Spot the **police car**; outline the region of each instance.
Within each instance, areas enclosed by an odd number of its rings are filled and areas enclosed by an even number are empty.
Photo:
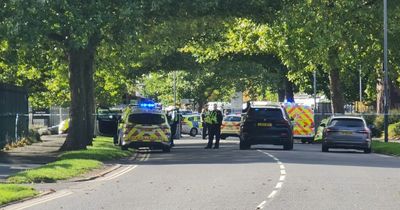
[[[118,135],[118,141],[120,146],[123,151],[129,148],[137,148],[146,147],[152,149],[160,149],[164,152],[170,152],[170,148],[171,148],[169,140],[171,133],[170,127],[167,121],[167,117],[161,110],[157,108],[155,103],[150,101],[143,101],[135,105],[127,107],[123,114],[119,128]]]
[[[198,114],[191,114],[189,115],[182,115],[182,133],[184,134],[188,134],[193,137],[194,137],[197,135],[202,133],[202,124],[200,121],[200,115]]]

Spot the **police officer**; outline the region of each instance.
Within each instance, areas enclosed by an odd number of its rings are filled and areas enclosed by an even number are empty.
[[[177,109],[170,112],[169,112],[168,116],[168,120],[171,128],[170,145],[171,147],[174,146],[174,141],[173,143],[174,135],[175,137],[177,131],[177,127],[179,123],[180,118],[179,120],[178,110]]]
[[[208,117],[209,116],[208,105],[205,105],[202,111],[201,116],[201,121],[203,129],[202,130],[202,138],[205,139],[206,139],[208,129],[207,126],[206,117]]]
[[[214,104],[214,108],[213,111],[209,112],[209,115],[207,119],[208,123],[209,123],[208,128],[209,133],[208,136],[208,143],[205,149],[210,149],[212,146],[214,137],[215,135],[216,141],[214,147],[214,149],[218,149],[219,148],[219,144],[220,138],[221,128],[223,117],[222,113],[221,111],[217,109],[217,104]]]

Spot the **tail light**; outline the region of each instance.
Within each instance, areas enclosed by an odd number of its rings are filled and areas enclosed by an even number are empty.
[[[364,128],[364,129],[356,131],[358,133],[369,134],[370,132],[368,128]]]
[[[326,128],[325,132],[336,132],[339,130],[332,128]]]
[[[290,125],[288,121],[282,120],[283,121],[278,121],[274,124],[277,126],[282,126],[289,127]]]

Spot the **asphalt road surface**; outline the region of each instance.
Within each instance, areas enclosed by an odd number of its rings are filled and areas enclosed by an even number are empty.
[[[400,158],[372,154],[367,154],[354,150],[334,150],[328,153],[321,153],[321,145],[295,144],[293,151],[283,151],[280,146],[253,146],[251,150],[240,151],[236,139],[224,141],[218,150],[204,150],[205,140],[193,139],[176,140],[176,147],[169,153],[141,150],[137,159],[123,162],[123,167],[99,179],[88,182],[64,183],[50,186],[58,191],[50,195],[9,208],[20,208],[44,210],[49,209],[171,209],[315,209],[400,209]]]

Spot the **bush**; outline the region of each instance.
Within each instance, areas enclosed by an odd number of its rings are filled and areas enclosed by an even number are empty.
[[[374,125],[374,129],[373,127],[372,132],[373,137],[381,137],[382,134],[384,130],[384,117],[383,115],[379,115],[375,117],[373,125]],[[388,121],[389,125],[392,124],[394,124],[400,122],[400,110],[396,109],[394,110],[390,110],[389,116],[388,117]]]
[[[400,122],[396,122],[398,123],[390,124],[388,128],[388,132],[389,138],[395,138],[400,137]]]

